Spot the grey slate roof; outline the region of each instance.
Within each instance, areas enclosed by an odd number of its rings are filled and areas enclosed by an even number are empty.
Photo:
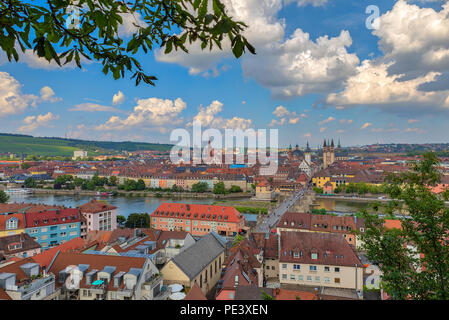
[[[193,245],[188,248],[174,257],[172,260],[191,280],[195,278],[208,265],[223,252],[225,251],[225,240],[217,234],[209,233],[208,235],[204,236]]]

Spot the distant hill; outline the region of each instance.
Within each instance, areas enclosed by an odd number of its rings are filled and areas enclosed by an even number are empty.
[[[53,137],[35,137],[27,135],[0,133],[0,154],[10,152],[19,155],[23,154],[28,155],[57,156],[73,156],[73,151],[80,150],[86,150],[89,154],[116,153],[124,150],[129,151],[145,150],[164,151],[170,150],[173,145],[152,143],[136,142],[124,141],[126,142],[91,141]]]

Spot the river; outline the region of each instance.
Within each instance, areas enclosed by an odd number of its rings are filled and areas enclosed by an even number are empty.
[[[59,205],[69,207],[77,207],[93,199],[104,200],[117,207],[117,215],[122,215],[126,217],[132,213],[142,213],[146,212],[150,214],[157,209],[159,205],[165,202],[199,204],[211,204],[216,200],[211,198],[197,199],[188,199],[144,197],[106,197],[62,195],[40,194],[27,194],[23,195],[17,194],[11,194],[8,203],[20,202],[37,203],[52,205]],[[244,214],[246,221],[256,221],[257,215],[253,214]]]
[[[370,206],[370,202],[365,202],[345,200],[327,199],[315,199],[317,200],[313,203],[317,205],[317,206],[313,208],[322,209],[323,207],[327,211],[341,212],[350,213],[355,213],[360,212],[364,209],[367,209],[367,211],[373,213],[374,211]],[[377,200],[373,199],[373,203]]]

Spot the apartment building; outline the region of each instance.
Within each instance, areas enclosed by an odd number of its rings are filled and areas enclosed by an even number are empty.
[[[91,200],[91,201],[79,207],[80,212],[86,219],[87,232],[100,230],[104,230],[111,231],[117,229],[117,207],[110,205],[103,201]]]
[[[242,230],[245,224],[245,217],[233,207],[193,204],[171,203],[163,203],[150,215],[150,219],[152,228],[167,231],[185,231],[195,235],[201,236],[213,232],[217,233],[224,236],[234,236]]]
[[[339,234],[304,232],[280,232],[279,282],[282,284],[293,284],[309,286],[351,289],[362,292],[364,267],[353,248],[346,242],[343,236]]]
[[[364,233],[364,223],[363,219],[349,216],[340,216],[324,215],[295,212],[286,212],[278,223],[277,228],[278,233],[285,231],[306,232],[317,232],[342,234],[347,243],[355,247],[359,245],[357,241],[358,238],[355,232],[357,230]]]
[[[75,238],[79,237],[81,232],[81,216],[77,208],[67,208],[65,209],[60,209],[50,210],[50,209],[39,211],[28,211],[25,213],[26,227],[26,232],[38,242],[44,250],[68,241]]]
[[[3,299],[18,300],[57,300],[59,292],[55,287],[55,276],[51,272],[47,273],[46,271],[41,269],[38,263],[35,263],[33,259],[29,257],[13,263],[7,264],[0,268],[0,295]]]
[[[151,260],[146,258],[96,254],[66,253],[61,253],[57,254],[48,270],[57,276],[56,287],[61,288],[60,299],[79,300],[140,300],[167,299],[169,291],[162,291],[163,278],[154,264]]]
[[[0,255],[7,259],[14,257],[24,258],[33,256],[41,252],[41,247],[29,234],[25,233],[20,233],[22,234],[10,235],[11,236],[0,237]],[[1,258],[0,261],[1,264]]]
[[[178,283],[183,285],[191,289],[196,282],[205,296],[213,289],[220,279],[222,270],[222,265],[225,260],[226,252],[226,240],[213,232],[203,237],[194,244],[173,258],[161,269],[164,279],[164,284],[169,284]]]

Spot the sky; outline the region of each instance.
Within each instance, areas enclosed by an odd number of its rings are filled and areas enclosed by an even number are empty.
[[[71,65],[61,68],[35,56],[31,50],[21,54],[19,62],[8,62],[4,55],[0,55],[0,132],[109,141],[136,141],[169,143],[172,130],[179,128],[191,128],[192,121],[199,121],[204,128],[279,129],[279,146],[297,145],[317,147],[326,139],[341,140],[342,147],[378,143],[440,143],[449,141],[449,95],[449,4],[443,0],[222,0],[232,18],[248,24],[244,34],[255,47],[258,54],[244,54],[239,60],[233,57],[228,43],[224,43],[223,50],[202,51],[197,43],[189,47],[189,54],[174,51],[166,56],[159,48],[148,54],[140,53],[136,55],[146,72],[158,77],[155,87],[142,84],[137,87],[129,77],[117,80],[103,74],[101,63],[86,63],[81,70]],[[132,24],[126,19],[120,35],[127,38],[132,34]]]

